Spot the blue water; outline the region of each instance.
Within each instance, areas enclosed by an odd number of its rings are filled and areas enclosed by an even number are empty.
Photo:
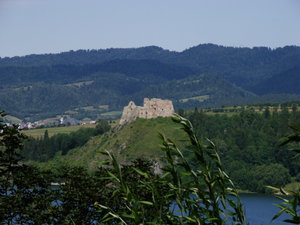
[[[283,202],[282,201],[274,197],[269,195],[257,194],[240,194],[240,198],[243,205],[247,222],[250,225],[289,225],[282,220],[290,218],[287,214],[283,214],[278,218],[272,222],[272,218],[281,210],[276,206],[273,204],[280,204]],[[174,205],[173,204],[174,210],[175,208],[174,213],[175,215],[179,215],[178,206]]]
[[[258,194],[242,194],[241,193],[240,198],[243,204],[247,220],[247,222],[251,225],[286,225],[289,223],[281,222],[285,219],[289,218],[287,214],[283,214],[278,218],[272,222],[271,219],[280,211],[278,207],[273,204],[279,203],[283,203],[280,200],[274,197],[266,195]]]

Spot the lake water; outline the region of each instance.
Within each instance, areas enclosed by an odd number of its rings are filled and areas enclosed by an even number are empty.
[[[240,198],[242,202],[244,209],[246,217],[246,219],[249,225],[288,225],[288,223],[282,222],[285,219],[291,218],[287,214],[283,214],[278,218],[276,220],[272,221],[272,219],[280,210],[277,206],[273,205],[277,203],[282,203],[281,200],[269,195],[257,194],[240,194]],[[178,207],[175,206],[175,215],[177,214],[179,215]]]
[[[278,207],[273,204],[280,203],[282,202],[278,199],[271,196],[259,194],[240,194],[240,198],[242,202],[244,207],[247,220],[247,222],[251,225],[286,225],[289,223],[281,222],[285,219],[289,218],[288,216],[283,214],[278,218],[272,222],[271,219],[272,219],[274,215],[280,211]]]

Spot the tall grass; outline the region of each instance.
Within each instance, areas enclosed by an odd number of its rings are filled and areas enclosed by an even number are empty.
[[[174,115],[173,121],[181,125],[181,127],[189,137],[189,150],[192,151],[194,158],[193,166],[187,161],[182,152],[173,141],[161,134],[159,135],[162,142],[162,150],[165,154],[164,158],[166,165],[163,170],[163,174],[159,176],[151,174],[149,171],[145,171],[135,168],[136,177],[143,177],[137,181],[137,185],[133,188],[124,176],[120,165],[114,155],[107,151],[103,154],[109,155],[110,162],[105,161],[101,163],[108,164],[113,168],[113,172],[107,171],[109,175],[107,179],[115,190],[112,198],[117,196],[122,199],[122,204],[116,209],[109,208],[103,203],[97,203],[100,211],[106,213],[101,223],[106,223],[111,222],[125,224],[223,224],[247,224],[242,206],[236,189],[229,176],[225,173],[215,145],[209,139],[207,147],[200,143],[196,136],[191,123],[186,119],[178,115]],[[141,191],[147,191],[149,195],[143,195]],[[174,204],[178,210],[174,213]]]

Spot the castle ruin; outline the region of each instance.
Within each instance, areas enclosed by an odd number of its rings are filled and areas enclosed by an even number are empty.
[[[142,106],[136,106],[134,102],[130,101],[128,105],[124,107],[121,119],[119,124],[122,125],[129,123],[133,121],[137,118],[143,118],[147,119],[161,117],[167,117],[171,116],[174,112],[174,108],[171,100],[164,100],[156,98],[153,98],[149,100],[148,98],[144,98],[144,105]]]

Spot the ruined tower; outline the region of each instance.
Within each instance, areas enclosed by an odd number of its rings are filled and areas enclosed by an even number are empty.
[[[171,100],[164,100],[156,98],[152,98],[152,99],[145,98],[144,101],[144,105],[142,106],[136,106],[134,102],[130,101],[128,105],[124,107],[121,119],[119,124],[121,125],[132,122],[133,121],[137,118],[143,118],[147,119],[161,117],[167,117],[171,116],[174,112],[174,108]]]

